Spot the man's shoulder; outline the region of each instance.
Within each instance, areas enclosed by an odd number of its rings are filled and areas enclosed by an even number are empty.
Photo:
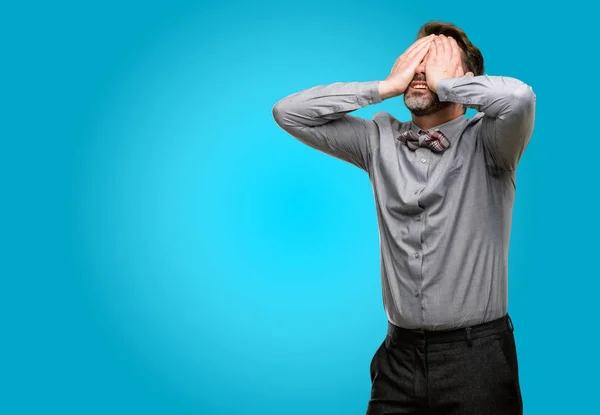
[[[387,111],[381,111],[374,114],[372,118],[375,122],[381,125],[391,126],[393,129],[400,130],[404,126],[408,125],[409,121],[403,121],[395,117]]]

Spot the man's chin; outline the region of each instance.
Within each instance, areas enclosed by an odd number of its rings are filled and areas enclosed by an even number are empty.
[[[431,113],[435,112],[436,109],[434,103],[430,102],[426,103],[421,102],[417,104],[413,104],[404,102],[408,110],[413,114],[417,116],[421,116],[430,114]]]
[[[419,117],[429,115],[435,112],[435,110],[429,109],[430,108],[424,109],[414,109],[408,108],[412,115]]]
[[[416,103],[413,96],[407,95],[405,100],[405,104],[407,108],[413,115],[418,116],[424,116],[428,115],[433,114],[443,109],[451,104],[450,102],[441,102],[433,97],[430,99],[420,99]]]

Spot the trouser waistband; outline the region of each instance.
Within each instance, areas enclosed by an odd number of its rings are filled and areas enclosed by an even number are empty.
[[[467,340],[468,344],[471,345],[472,340],[490,335],[507,330],[512,333],[515,330],[511,319],[508,313],[502,317],[485,323],[453,329],[445,330],[410,329],[398,327],[388,321],[388,336],[398,342],[411,342],[425,341],[428,343],[443,343],[455,341]]]

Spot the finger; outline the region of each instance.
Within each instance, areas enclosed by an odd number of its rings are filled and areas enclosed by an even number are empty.
[[[449,49],[449,60],[452,65],[456,65],[457,63],[457,55],[455,45],[455,39],[452,37],[448,37],[446,38],[447,42],[447,45]]]
[[[419,39],[410,46],[410,47],[403,53],[407,55],[409,54],[419,47],[424,44],[427,44],[433,40],[434,35],[428,35],[430,36],[426,36]]]
[[[459,55],[457,50],[454,46],[452,42],[454,39],[451,37],[446,37],[446,46],[448,53],[448,62],[450,66],[455,68],[456,71],[457,66],[460,65],[460,60]]]
[[[453,56],[458,65],[462,66],[462,51],[456,40],[457,39],[451,38],[451,44],[454,51]]]
[[[412,60],[418,57],[423,57],[427,52],[431,43],[431,40],[430,42],[426,42],[421,44],[414,49],[409,53],[407,54],[406,58],[410,60]]]
[[[434,35],[432,35],[425,37],[421,38],[414,43],[401,55],[397,58],[392,68],[391,73],[393,73],[397,68],[400,65],[406,60],[410,60],[414,59],[415,53],[418,53],[419,49],[424,47],[428,47],[432,40]]]
[[[438,56],[439,56],[443,57],[445,54],[445,49],[442,38],[442,35],[440,35],[434,40]]]
[[[464,76],[465,72],[464,73],[465,70],[463,66],[462,51],[462,50],[458,45],[458,44],[455,40],[454,42],[454,46],[456,58],[456,64],[458,69],[459,67],[460,75],[458,76]]]
[[[443,55],[445,60],[446,58],[447,62],[448,62],[453,64],[454,62],[452,59],[452,53],[453,51],[450,42],[448,38],[444,36],[442,39],[443,49]]]
[[[423,43],[427,43],[433,40],[435,36],[434,34],[430,34],[432,35],[424,36],[422,37],[413,43],[413,45],[411,45],[411,48],[413,48]]]
[[[411,68],[415,69],[423,60],[423,59],[429,50],[429,44],[424,44],[403,59],[404,64]]]
[[[423,60],[426,64],[428,60],[430,55],[430,48],[428,48],[428,49],[424,57],[423,56]]]
[[[432,59],[438,55],[438,48],[437,50],[438,42],[436,41],[432,41],[434,42],[431,42],[429,50],[430,56]],[[434,39],[437,40],[437,37]]]
[[[432,39],[430,39],[417,45],[413,48],[406,52],[405,53],[403,57],[406,59],[411,60],[415,58],[415,56],[420,55],[423,50],[428,50],[429,46],[430,42],[431,44]]]
[[[428,52],[428,56],[426,64],[426,69],[430,61],[434,61],[437,58],[438,54],[437,46],[437,42],[431,42]]]

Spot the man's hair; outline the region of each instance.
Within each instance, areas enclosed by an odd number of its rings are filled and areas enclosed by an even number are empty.
[[[478,48],[471,43],[465,32],[453,24],[452,23],[437,21],[432,21],[424,24],[419,30],[417,35],[417,39],[433,34],[442,34],[449,37],[453,37],[456,41],[458,45],[463,51],[463,55],[462,60],[464,65],[476,76],[483,75],[484,71],[484,60],[482,54]]]

